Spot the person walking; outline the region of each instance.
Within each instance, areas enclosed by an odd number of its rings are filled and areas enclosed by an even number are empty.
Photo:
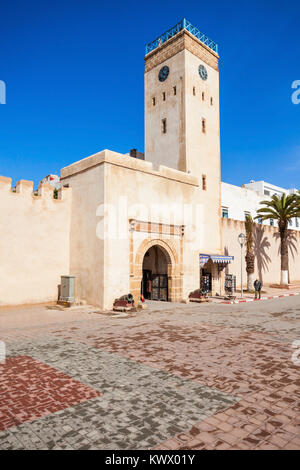
[[[259,299],[259,300],[261,299],[261,295],[262,283],[259,279],[256,279],[254,283],[255,295],[255,300]]]

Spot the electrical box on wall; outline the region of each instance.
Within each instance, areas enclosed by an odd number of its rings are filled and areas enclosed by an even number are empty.
[[[62,302],[66,302],[71,303],[75,302],[75,276],[67,275],[63,275],[65,276],[61,276],[61,286],[60,299],[58,299]]]

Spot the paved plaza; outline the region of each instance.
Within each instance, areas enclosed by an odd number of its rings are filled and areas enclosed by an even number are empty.
[[[300,415],[300,367],[297,363],[293,342],[300,339],[300,296],[233,305],[215,304],[178,304],[149,302],[147,309],[133,315],[105,313],[89,306],[60,311],[55,305],[0,309],[0,340],[6,343],[6,360],[0,367],[0,449],[120,449],[124,450],[143,449],[300,449],[299,419]]]

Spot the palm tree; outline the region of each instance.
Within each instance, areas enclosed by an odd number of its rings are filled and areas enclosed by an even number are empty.
[[[254,243],[254,223],[251,215],[247,215],[245,220],[246,242],[246,256],[245,256],[247,276],[247,290],[252,292],[253,288],[254,276],[255,266]]]
[[[256,219],[260,218],[263,221],[272,219],[277,220],[280,235],[281,271],[281,278],[280,282],[283,286],[288,284],[288,229],[289,221],[294,218],[300,216],[300,205],[298,196],[294,194],[288,195],[284,194],[280,197],[273,195],[270,200],[262,201],[259,203],[265,207],[258,209]]]

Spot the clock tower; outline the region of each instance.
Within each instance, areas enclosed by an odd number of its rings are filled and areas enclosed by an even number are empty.
[[[197,176],[203,187],[208,193],[213,192],[219,199],[220,189],[220,141],[219,118],[219,94],[218,45],[184,19],[174,27],[146,46],[145,67],[145,155],[147,160],[152,162],[156,170],[161,164]]]

